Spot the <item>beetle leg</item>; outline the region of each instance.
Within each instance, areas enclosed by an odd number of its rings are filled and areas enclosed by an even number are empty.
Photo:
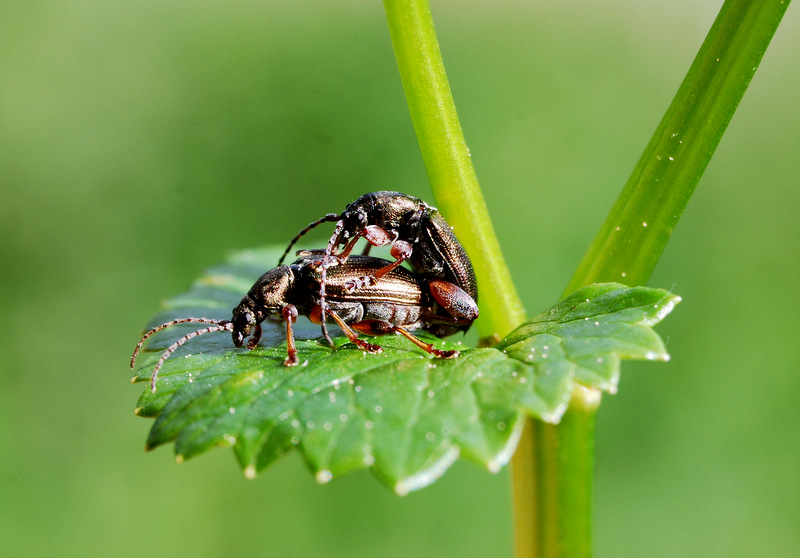
[[[455,350],[444,350],[436,349],[433,345],[423,341],[402,327],[396,326],[387,321],[381,320],[363,320],[363,321],[351,324],[353,328],[363,333],[371,335],[382,335],[394,333],[399,333],[420,348],[438,358],[453,358],[459,356],[459,351]]]
[[[445,311],[457,320],[464,320],[473,321],[478,317],[479,313],[478,307],[473,298],[466,293],[463,289],[452,283],[436,279],[431,279],[428,283],[431,294],[434,299],[441,307]]]
[[[286,323],[287,333],[287,356],[284,362],[285,367],[297,365],[299,361],[293,332],[292,324],[297,321],[298,313],[297,309],[293,304],[288,304],[282,308],[282,316]]]
[[[400,265],[411,256],[413,249],[410,243],[401,240],[397,240],[391,245],[390,253],[395,259],[395,261],[389,265],[375,272],[373,276],[376,280],[379,279]]]
[[[350,341],[355,344],[361,349],[367,352],[374,353],[379,353],[383,351],[382,347],[365,341],[359,338],[357,333],[349,326],[344,321],[335,311],[327,311],[337,324],[343,331]]]
[[[358,233],[351,238],[345,245],[339,254],[335,255],[337,259],[341,262],[346,261],[353,249],[358,240],[361,238],[362,234]]]
[[[392,243],[397,238],[397,234],[392,234],[382,227],[375,225],[367,225],[360,233],[368,242],[374,246],[384,246]]]
[[[360,289],[366,287],[374,285],[376,280],[374,276],[361,276],[354,278],[350,279],[344,282],[343,287],[347,294],[351,294]]]
[[[251,350],[255,348],[259,342],[262,334],[262,328],[261,323],[256,323],[254,330],[250,339],[247,344],[247,348]]]
[[[415,336],[403,328],[394,326],[394,329],[413,343],[422,349],[436,357],[441,358],[454,358],[459,356],[460,352],[456,350],[443,350],[437,349],[431,344],[425,342]]]
[[[381,278],[399,266],[410,257],[413,249],[409,243],[401,240],[395,240],[391,247],[390,252],[393,257],[396,258],[394,262],[378,270],[372,276],[364,276],[348,280],[345,284],[346,291],[350,294],[366,286],[372,286]],[[366,246],[372,246],[369,242]]]

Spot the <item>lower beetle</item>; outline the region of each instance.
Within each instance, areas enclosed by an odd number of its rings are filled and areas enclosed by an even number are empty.
[[[205,323],[210,325],[181,337],[164,351],[155,365],[151,379],[151,390],[155,392],[157,376],[163,364],[172,353],[193,337],[216,331],[230,331],[234,346],[242,348],[248,335],[247,348],[254,349],[261,338],[261,322],[266,318],[279,316],[286,324],[287,354],[284,365],[293,366],[299,363],[292,326],[300,313],[316,324],[324,319],[322,307],[350,340],[365,352],[376,353],[383,351],[381,347],[359,338],[358,332],[374,336],[399,333],[427,352],[439,358],[458,357],[458,351],[437,349],[413,335],[410,331],[422,329],[440,337],[449,335],[472,323],[478,317],[478,309],[472,297],[453,284],[437,280],[423,281],[413,273],[403,268],[393,268],[377,282],[373,279],[376,272],[386,268],[388,261],[363,255],[352,256],[345,262],[326,263],[324,251],[306,251],[291,265],[282,265],[267,272],[258,279],[233,311],[231,320],[217,320],[206,318],[184,318],[172,320],[149,330],[138,343],[131,357],[131,368],[145,341],[154,334],[173,325],[190,322]],[[327,302],[323,305],[320,293],[321,278],[327,269]]]
[[[436,209],[418,198],[397,192],[381,191],[365,194],[347,206],[341,215],[331,213],[310,224],[292,240],[279,261],[280,265],[295,243],[305,234],[322,223],[336,221],[336,226],[325,251],[326,256],[320,283],[321,304],[325,306],[327,278],[326,269],[334,256],[338,261],[346,261],[358,240],[363,237],[367,240],[370,246],[391,246],[390,253],[396,260],[373,272],[372,278],[380,280],[403,262],[407,261],[423,280],[442,280],[457,286],[477,303],[477,284],[471,261],[444,218]],[[323,317],[322,327],[325,338],[330,342]],[[465,332],[471,324],[464,324],[459,328]]]

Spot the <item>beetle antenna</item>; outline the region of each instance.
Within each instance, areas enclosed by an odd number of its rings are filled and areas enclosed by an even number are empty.
[[[130,367],[134,368],[136,359],[145,341],[153,335],[167,328],[178,324],[191,322],[198,323],[204,323],[220,325],[224,324],[228,320],[220,320],[201,317],[202,318],[189,317],[184,318],[175,319],[162,324],[153,328],[145,333],[135,348],[131,357]]]
[[[339,220],[336,225],[335,230],[329,241],[322,259],[320,282],[320,290],[321,328],[323,336],[326,341],[330,346],[335,346],[327,330],[326,319],[327,314],[326,295],[326,290],[327,270],[330,258],[338,257],[332,253],[344,228],[343,220]]]
[[[194,337],[208,333],[219,331],[233,331],[233,323],[226,320],[219,320],[216,324],[209,327],[203,328],[187,334],[179,339],[167,348],[162,354],[155,366],[152,374],[150,384],[151,392],[156,393],[156,380],[159,372],[164,362],[182,345]]]
[[[323,223],[338,221],[341,217],[340,215],[331,213],[312,223],[311,223],[297,234],[291,241],[278,262],[278,266],[282,265],[284,260],[292,248],[300,238],[313,229]]]

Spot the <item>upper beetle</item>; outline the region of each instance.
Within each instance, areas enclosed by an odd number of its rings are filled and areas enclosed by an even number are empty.
[[[390,253],[396,260],[374,273],[373,277],[376,281],[407,260],[417,274],[425,281],[439,280],[453,285],[468,295],[477,304],[477,284],[471,261],[447,222],[437,209],[418,198],[398,192],[381,191],[365,194],[347,206],[341,214],[329,214],[314,222],[300,232],[290,243],[280,260],[279,265],[297,241],[309,231],[324,222],[336,222],[336,226],[325,251],[320,293],[323,306],[325,302],[326,269],[334,257],[339,262],[347,260],[358,239],[365,238],[371,246],[390,246]],[[471,326],[466,324],[456,328],[465,331]],[[439,292],[431,292],[432,296],[438,301]],[[323,329],[326,339],[330,340],[325,330],[323,317]]]

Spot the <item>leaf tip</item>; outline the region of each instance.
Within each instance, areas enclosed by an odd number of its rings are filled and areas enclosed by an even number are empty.
[[[494,459],[490,459],[487,463],[487,469],[490,473],[495,474],[499,473],[502,468],[503,464],[500,460]]]
[[[409,492],[423,488],[431,484],[445,473],[445,472],[458,458],[460,454],[460,446],[452,445],[434,462],[427,468],[419,472],[398,481],[393,488],[394,492],[399,496],[406,496]]]
[[[137,416],[141,416],[142,410],[143,412],[143,406],[142,408],[141,406],[134,409],[134,415]]]
[[[177,464],[181,464],[183,463],[185,459],[183,454],[176,454],[175,456],[175,460]]]
[[[676,305],[682,302],[682,298],[678,295],[670,293],[660,301],[655,304],[656,312],[651,319],[645,321],[645,325],[653,326],[661,321],[672,312]]]
[[[256,468],[254,465],[250,464],[243,470],[244,475],[248,480],[252,480],[256,478],[257,473]]]
[[[332,472],[328,470],[323,469],[316,472],[315,476],[315,480],[320,484],[326,484],[332,480],[333,476]]]

